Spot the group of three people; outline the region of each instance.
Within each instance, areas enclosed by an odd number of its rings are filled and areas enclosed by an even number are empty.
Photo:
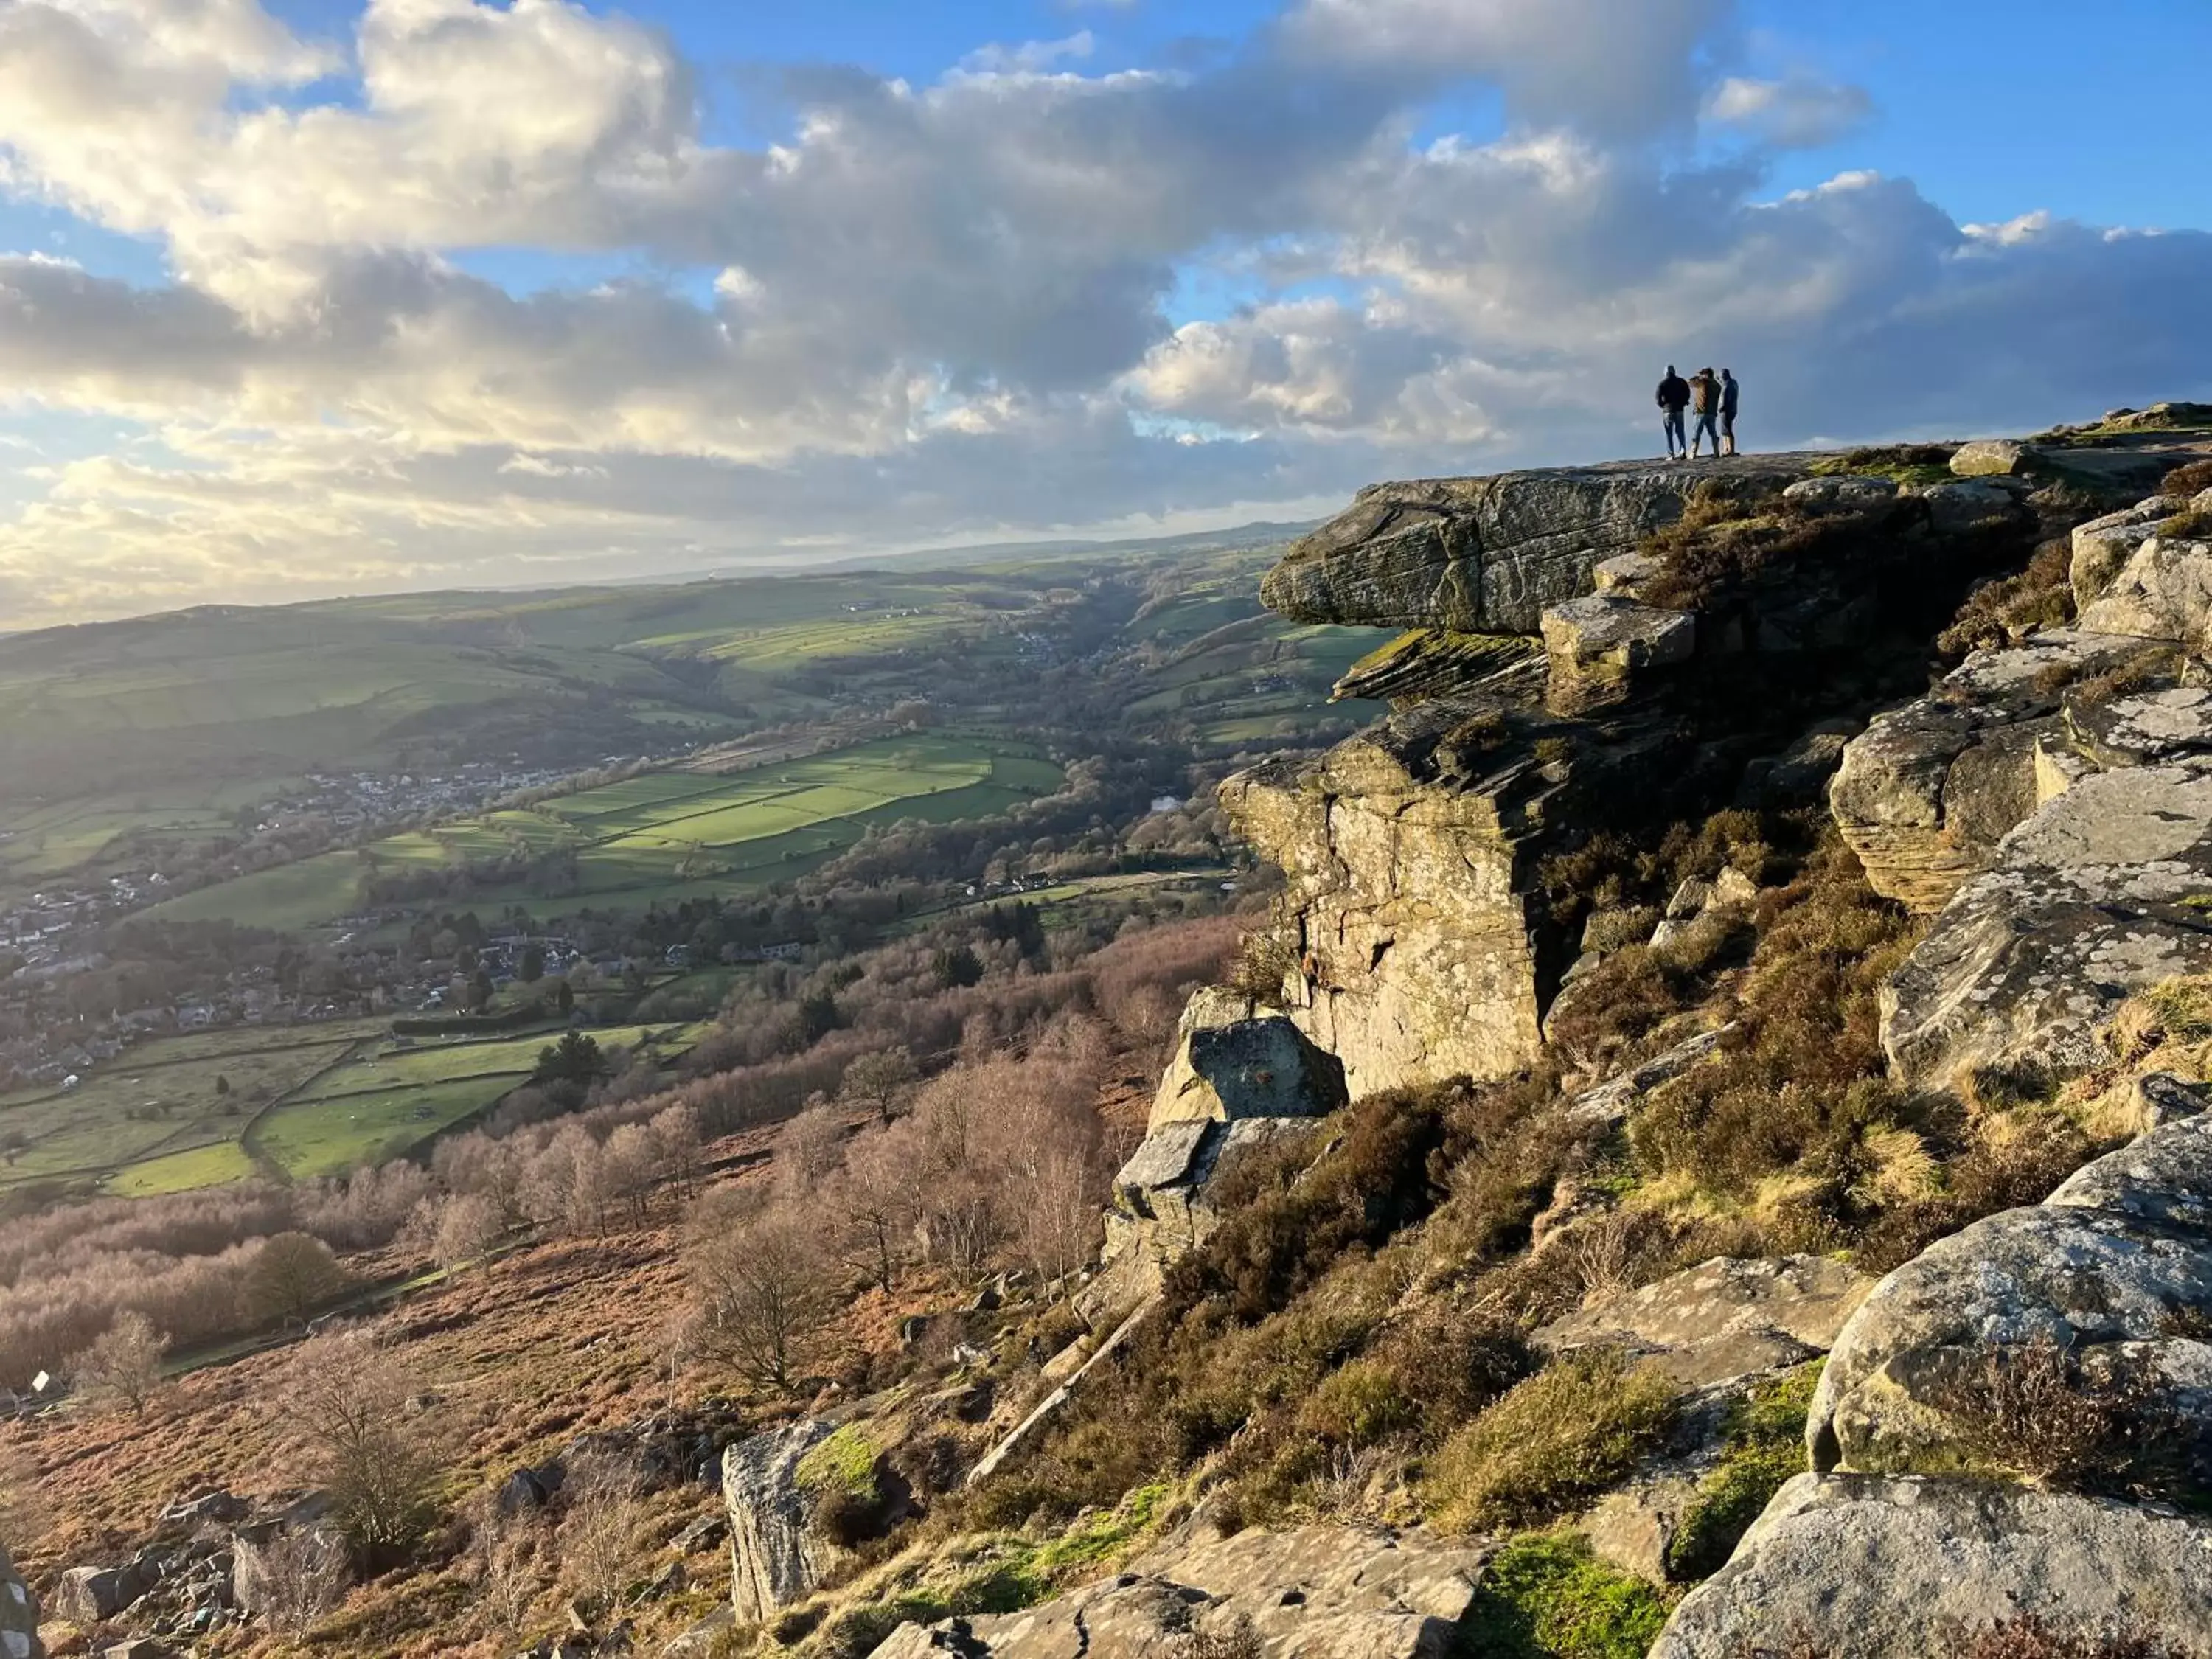
[[[1738,384],[1728,368],[1720,369],[1717,378],[1709,366],[1685,382],[1671,363],[1657,388],[1656,401],[1662,411],[1668,459],[1696,455],[1700,440],[1710,437],[1713,456],[1737,454],[1734,425],[1738,406]],[[1695,413],[1696,422],[1687,445],[1684,441],[1685,409]]]

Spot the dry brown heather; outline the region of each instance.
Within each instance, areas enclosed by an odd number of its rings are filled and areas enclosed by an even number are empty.
[[[458,1275],[369,1323],[438,1400],[422,1420],[448,1470],[443,1486],[450,1512],[514,1469],[544,1460],[580,1434],[621,1426],[652,1412],[699,1404],[730,1379],[696,1370],[670,1382],[668,1340],[687,1303],[676,1200],[664,1194],[647,1227],[542,1243]],[[50,1505],[51,1528],[18,1554],[35,1582],[72,1563],[111,1559],[137,1547],[171,1500],[217,1488],[270,1500],[299,1492],[300,1457],[269,1410],[296,1349],[280,1349],[191,1373],[157,1394],[142,1417],[123,1413],[73,1415],[0,1427],[0,1454],[24,1456]],[[417,1656],[507,1652],[516,1644],[481,1627],[461,1525],[435,1534],[419,1562],[356,1588],[312,1644],[325,1651]],[[896,1299],[872,1290],[854,1303],[837,1336],[833,1370],[864,1351],[892,1352],[902,1316],[954,1304],[962,1294],[942,1276],[921,1268],[902,1281]],[[727,1560],[718,1546],[688,1562],[690,1589],[635,1613],[644,1637],[682,1628],[726,1595]],[[673,1556],[665,1540],[688,1520],[719,1508],[717,1493],[689,1485],[648,1497],[644,1560],[655,1568]],[[269,1655],[288,1650],[283,1638],[234,1632],[204,1646],[206,1652]],[[716,1144],[709,1156],[722,1159],[763,1154],[776,1131],[767,1127]],[[556,1628],[560,1601],[550,1579],[535,1599],[539,1626]],[[724,1179],[750,1188],[769,1182],[764,1162]],[[367,1275],[391,1269],[389,1261],[356,1259],[349,1264]],[[779,1406],[764,1399],[744,1406],[765,1418]]]

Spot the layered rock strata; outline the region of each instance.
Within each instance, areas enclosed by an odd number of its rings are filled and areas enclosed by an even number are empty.
[[[1610,557],[1632,551],[1645,535],[1678,520],[1698,491],[1745,503],[1768,497],[1807,475],[1820,456],[1783,454],[1697,465],[1623,462],[1600,466],[1379,484],[1361,491],[1350,510],[1294,544],[1262,586],[1263,602],[1297,621],[1486,633],[1535,634],[1547,607],[1593,591],[1592,568]]]
[[[1448,1659],[1456,1650],[1457,1628],[1472,1607],[1490,1553],[1486,1547],[1374,1528],[1316,1527],[1281,1533],[1251,1531],[1175,1540],[1111,1577],[1024,1612],[904,1626],[875,1650],[873,1659],[924,1659],[924,1656],[956,1655],[963,1659],[1071,1659],[1086,1654],[1126,1659],[1180,1659],[1194,1651],[1194,1638],[1211,1638],[1224,1653],[1251,1653],[1258,1659]]]
[[[2212,491],[2191,501],[2165,496],[2081,526],[2073,540],[2080,623],[2038,634],[2014,647],[1977,653],[1926,697],[1879,718],[1847,748],[1830,793],[1832,811],[1876,890],[1938,916],[1929,934],[1884,990],[1883,1041],[1895,1073],[1905,1083],[1961,1086],[1990,1070],[2062,1075],[2097,1063],[2097,1032],[2125,996],[2173,975],[2212,969],[2204,904],[2212,893],[2212,695],[2202,653],[2212,623]]]

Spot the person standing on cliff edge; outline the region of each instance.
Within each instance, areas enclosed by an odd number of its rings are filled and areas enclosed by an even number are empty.
[[[1697,456],[1700,441],[1710,436],[1713,458],[1718,458],[1722,450],[1717,425],[1723,387],[1710,367],[1699,370],[1689,382],[1692,407],[1695,416],[1688,454]]]
[[[1668,459],[1677,459],[1686,449],[1683,412],[1691,398],[1691,388],[1679,375],[1674,366],[1670,363],[1656,391],[1656,404],[1662,412],[1662,422]]]
[[[1737,454],[1735,424],[1738,406],[1739,386],[1728,368],[1721,369],[1720,435],[1724,447],[1723,453],[1730,457]]]

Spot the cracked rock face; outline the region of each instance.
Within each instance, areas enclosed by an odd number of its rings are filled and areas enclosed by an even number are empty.
[[[2212,1647],[2212,1522],[2088,1498],[1993,1483],[1805,1474],[1783,1488],[1723,1570],[1686,1597],[1651,1651],[1650,1659],[1732,1659],[1802,1641],[1810,1651],[1867,1659],[1926,1659],[1975,1632],[2033,1617],[2061,1639],[2107,1640],[2143,1629],[2187,1650]]]
[[[817,1588],[840,1556],[836,1546],[814,1525],[811,1497],[799,1483],[798,1466],[802,1458],[834,1432],[831,1424],[810,1419],[728,1446],[723,1457],[722,1482],[729,1517],[732,1559],[732,1602],[738,1619],[748,1623],[758,1623]]]
[[[2081,1169],[2043,1204],[1999,1212],[1938,1242],[1882,1279],[1843,1329],[1824,1372],[1807,1425],[1808,1443],[1815,1469],[1898,1470],[1938,1460],[1960,1432],[1949,1418],[1962,1382],[1983,1374],[1994,1347],[2062,1349],[2078,1364],[2084,1387],[2128,1386],[2112,1407],[2192,1466],[2212,1467],[2204,1407],[2212,1396],[2212,1347],[2185,1332],[2202,1331],[2212,1304],[2212,1121],[2200,1113],[2164,1125]]]
[[[966,1659],[1181,1659],[1190,1651],[1190,1633],[1227,1635],[1249,1621],[1265,1659],[1449,1659],[1458,1625],[1470,1610],[1489,1554],[1487,1548],[1370,1528],[1316,1526],[1280,1533],[1249,1530],[1223,1539],[1206,1532],[1133,1562],[1130,1571],[1021,1613],[904,1626],[875,1650],[873,1659],[923,1659],[923,1656],[956,1655]]]
[[[1808,475],[1815,456],[1777,455],[1702,463],[1639,463],[1380,484],[1361,492],[1350,510],[1296,544],[1262,585],[1262,599],[1270,607],[1297,620],[1483,633],[1536,634],[1544,609],[1592,592],[1595,566],[1634,550],[1643,537],[1678,520],[1694,490],[1705,488],[1745,503],[1770,497]]]
[[[1969,878],[1990,866],[2003,836],[2033,812],[2051,790],[2038,763],[2047,739],[2060,730],[2065,686],[2127,661],[2146,650],[2141,639],[2053,629],[2014,647],[1975,653],[1929,696],[1881,715],[1846,747],[1828,795],[1832,813],[1876,891],[1926,914],[1939,910]]]
[[[2200,763],[2136,768],[2094,774],[2075,783],[2004,838],[1992,868],[1963,886],[1882,991],[1882,1041],[1894,1075],[1909,1085],[1959,1085],[1984,1066],[2064,1074],[2087,1069],[2102,1057],[2096,1035],[2127,996],[2173,975],[2212,971],[2212,929],[2201,902],[2212,890],[2212,775]]]
[[[1463,1074],[1499,1077],[1525,1063],[1541,1048],[1537,960],[1525,887],[1531,808],[1554,789],[1524,755],[1486,775],[1486,755],[1467,751],[1485,738],[1495,710],[1446,699],[1394,716],[1307,765],[1273,763],[1229,779],[1221,798],[1239,833],[1289,877],[1284,907],[1297,933],[1282,999],[1301,1031],[1340,1060],[1350,1097]]]

